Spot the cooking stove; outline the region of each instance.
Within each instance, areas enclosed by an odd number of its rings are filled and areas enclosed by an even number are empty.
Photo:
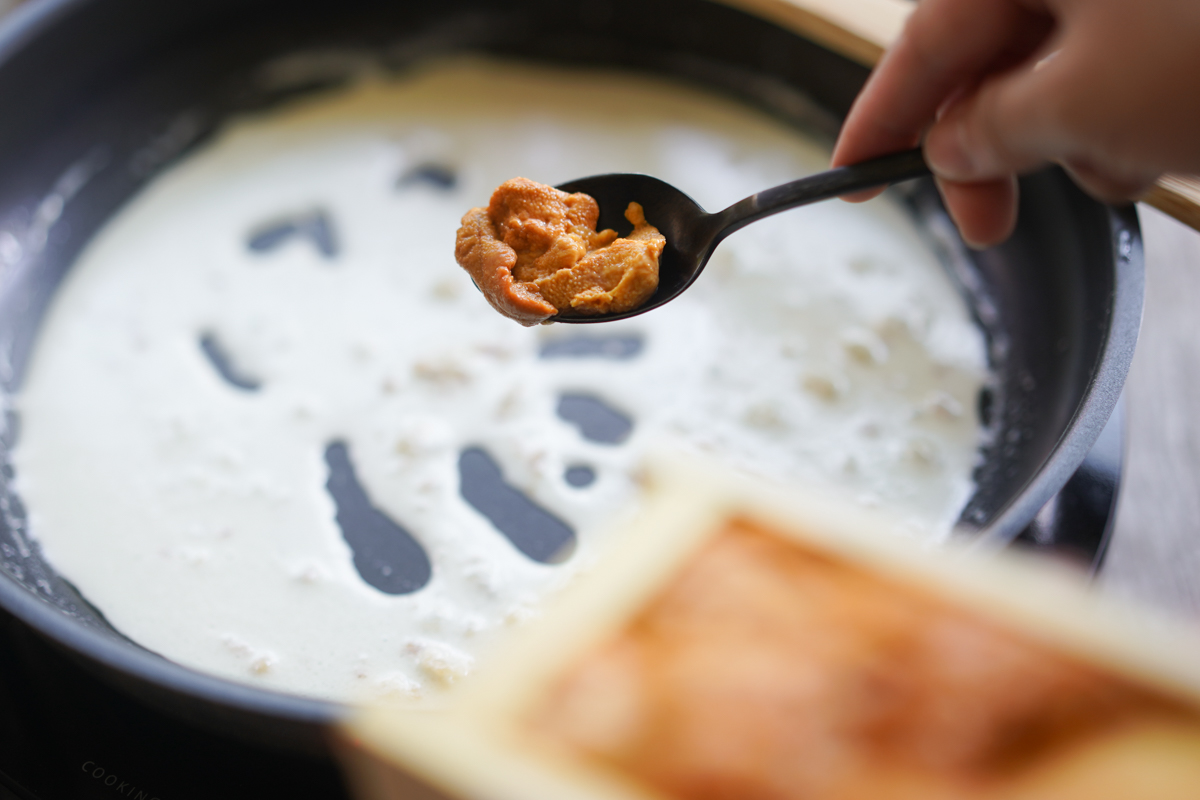
[[[75,659],[14,618],[0,610],[0,800],[186,800],[295,798],[346,798],[337,769],[329,759],[276,752],[211,734],[150,708],[128,694],[101,681]]]
[[[349,796],[336,765],[328,755],[304,755],[278,751],[218,735],[157,710],[97,677],[72,656],[0,609],[0,800],[210,800],[215,797],[236,800],[274,798],[335,800]],[[1073,478],[1042,510],[1013,546],[1030,548],[1073,561],[1092,573],[1101,565],[1114,518],[1122,466],[1124,426],[1123,408],[1119,404],[1103,433]]]

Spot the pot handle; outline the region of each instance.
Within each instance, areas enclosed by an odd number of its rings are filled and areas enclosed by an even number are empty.
[[[1200,177],[1168,174],[1161,177],[1154,186],[1144,195],[1139,200],[1167,214],[1200,232]]]
[[[911,0],[723,0],[771,20],[868,67],[874,66],[884,51],[899,35],[908,16],[916,5]],[[1153,188],[1138,199],[1200,232],[1200,177],[1168,174],[1161,177]]]

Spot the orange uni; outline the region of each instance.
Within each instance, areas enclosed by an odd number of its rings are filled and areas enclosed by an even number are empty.
[[[496,189],[487,208],[473,208],[464,216],[456,240],[455,259],[468,272],[490,303],[503,314],[526,326],[541,323],[562,312],[591,315],[629,311],[646,302],[658,286],[658,259],[665,246],[665,238],[646,221],[641,205],[631,202],[624,215],[635,227],[629,237],[619,238],[614,230],[596,231],[599,209],[594,198],[582,193],[570,194],[525,178],[513,178]]]

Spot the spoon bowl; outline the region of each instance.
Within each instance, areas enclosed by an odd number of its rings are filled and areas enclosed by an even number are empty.
[[[589,177],[563,184],[555,188],[571,193],[582,192],[591,196],[597,201],[600,211],[597,230],[614,229],[622,236],[628,235],[633,227],[623,214],[631,201],[641,203],[647,219],[665,236],[666,244],[659,260],[659,284],[654,294],[641,306],[625,312],[589,316],[577,314],[561,313],[553,317],[553,321],[579,324],[605,322],[636,316],[669,302],[689,287],[699,276],[716,246],[716,241],[706,248],[701,240],[716,215],[708,213],[692,198],[672,185],[650,175],[614,173]]]
[[[931,174],[920,149],[914,149],[813,175],[756,193],[719,212],[709,213],[684,192],[654,176],[632,173],[612,173],[574,180],[557,186],[560,191],[588,193],[599,205],[598,231],[610,228],[625,236],[633,229],[623,214],[631,201],[642,205],[647,221],[662,233],[667,241],[659,262],[659,283],[655,292],[643,305],[625,312],[595,315],[559,313],[551,321],[574,324],[600,323],[628,318],[650,311],[676,298],[698,278],[718,244],[730,234],[755,221],[795,207]]]

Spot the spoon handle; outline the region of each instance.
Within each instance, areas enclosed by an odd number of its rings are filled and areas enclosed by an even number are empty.
[[[715,231],[714,243],[750,223],[785,210],[839,196],[869,189],[931,174],[920,149],[918,148],[831,170],[783,184],[757,193],[714,215]]]

